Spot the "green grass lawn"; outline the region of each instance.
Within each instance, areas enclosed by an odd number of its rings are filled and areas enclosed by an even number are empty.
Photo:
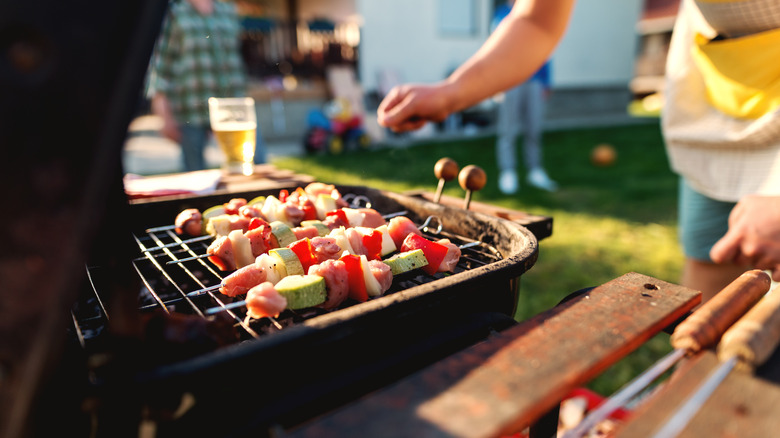
[[[545,163],[551,177],[559,183],[560,189],[553,194],[522,185],[518,194],[510,196],[502,195],[497,187],[497,168],[493,136],[455,141],[439,141],[417,144],[412,147],[378,147],[365,151],[355,151],[339,156],[322,155],[276,159],[273,163],[278,167],[308,174],[321,181],[360,185],[400,192],[415,189],[435,190],[437,182],[433,174],[433,166],[439,158],[449,156],[462,167],[471,163],[482,167],[488,175],[487,187],[473,196],[473,200],[554,218],[552,236],[541,241],[538,261],[521,279],[521,290],[516,318],[522,320],[555,306],[565,296],[583,288],[599,285],[629,272],[637,272],[678,284],[683,260],[676,236],[677,177],[669,170],[658,123],[643,123],[638,125],[548,132],[544,138]],[[669,350],[668,336],[662,333],[592,382],[590,387],[604,395],[613,392]],[[596,167],[590,163],[590,151],[598,143],[609,143],[617,150],[617,161],[610,167]],[[444,193],[463,198],[464,191],[453,180]]]

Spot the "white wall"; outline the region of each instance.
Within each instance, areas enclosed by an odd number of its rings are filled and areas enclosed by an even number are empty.
[[[567,31],[553,55],[553,79],[556,86],[591,86],[628,84],[633,73],[638,41],[636,25],[641,14],[642,0],[581,0],[576,3]]]
[[[491,10],[489,1],[477,1],[476,33],[471,36],[441,35],[438,30],[438,9],[440,3],[444,3],[448,0],[394,0],[390,1],[368,0],[356,0],[358,13],[363,17],[363,23],[360,47],[360,76],[365,90],[375,89],[377,85],[377,75],[381,69],[393,69],[398,71],[402,80],[431,82],[442,79],[455,67],[466,60],[470,55],[476,51],[488,35],[488,27]]]
[[[438,29],[440,5],[447,5],[450,0],[355,0],[357,12],[362,16],[363,25],[360,47],[360,76],[365,90],[377,89],[377,74],[382,69],[396,69],[403,81],[430,82],[440,79],[475,52],[487,37],[492,8],[490,0],[474,0],[478,26],[473,36],[442,35]],[[553,56],[553,82],[556,87],[602,86],[627,85],[632,75],[637,41],[635,27],[641,10],[642,0],[580,0],[575,7],[567,31]]]

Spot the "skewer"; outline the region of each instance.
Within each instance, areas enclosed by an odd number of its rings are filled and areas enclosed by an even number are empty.
[[[438,184],[433,201],[435,203],[439,203],[443,190],[444,186],[446,182],[456,178],[459,170],[459,166],[452,158],[444,157],[437,161],[434,167],[434,173],[438,180]]]
[[[347,194],[342,196],[342,199],[349,203],[350,208],[360,208],[364,207],[367,208],[371,208],[372,204],[371,199],[364,195]]]
[[[443,226],[440,220],[437,216],[429,216],[422,225],[418,226],[417,228],[422,231],[427,232],[431,234],[440,234],[443,228]],[[434,221],[438,225],[435,230],[428,229]]]
[[[175,225],[165,225],[167,226],[163,226],[146,229],[145,231],[147,234],[156,232],[172,230],[175,229]]]
[[[229,304],[223,306],[219,306],[208,309],[205,312],[206,315],[210,315],[226,310],[228,310],[244,306],[246,305],[246,300],[242,300],[240,301],[236,301]],[[208,290],[218,289],[221,285],[213,286],[207,288],[192,292],[188,296],[191,294],[202,294],[208,292]],[[481,244],[481,242],[470,242],[459,246],[460,249],[466,249],[471,247],[476,246]]]
[[[725,332],[717,349],[718,358],[722,362],[696,391],[686,401],[682,406],[658,431],[654,436],[656,438],[675,437],[681,432],[723,380],[734,370],[751,373],[771,356],[780,341],[780,288],[775,288],[731,327]]]
[[[222,287],[221,282],[220,284],[211,286],[193,291],[186,294],[187,297],[196,297],[207,293],[211,291],[217,290]]]
[[[202,254],[194,256],[172,260],[166,262],[167,265],[176,264],[207,258],[211,255],[208,254]],[[396,216],[401,216],[407,214],[408,212],[406,210],[394,213],[382,216],[386,220]],[[206,240],[212,238],[212,236],[201,236],[194,239]],[[158,248],[168,247],[180,245],[181,244],[172,244],[168,245],[157,247]],[[430,216],[423,226],[427,226],[430,219]],[[438,231],[441,232],[441,225],[439,225]],[[181,242],[186,243],[190,240]]]
[[[768,274],[760,270],[752,270],[744,273],[693,313],[676,327],[671,337],[671,342],[674,349],[650,368],[622,388],[592,412],[574,428],[564,433],[562,438],[584,437],[593,427],[631,399],[643,389],[688,354],[694,354],[716,345],[725,331],[749,310],[770,289],[771,281]]]
[[[147,248],[142,251],[144,252],[152,252],[158,250],[179,246],[185,244],[194,243],[207,240],[209,240],[213,237],[209,235],[205,235],[203,236],[195,237],[178,242],[174,242],[167,244],[154,247]]]
[[[460,172],[458,178],[460,186],[466,191],[466,196],[464,205],[464,209],[468,211],[473,192],[480,190],[484,187],[487,181],[487,178],[484,170],[477,166],[473,165],[468,165]]]

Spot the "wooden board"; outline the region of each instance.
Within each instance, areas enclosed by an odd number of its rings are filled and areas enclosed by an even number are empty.
[[[780,387],[777,383],[737,371],[732,371],[702,406],[678,437],[683,438],[740,437],[767,437],[780,435]],[[719,364],[715,354],[709,350],[691,359],[684,361],[653,397],[643,403],[634,413],[631,419],[619,428],[616,437],[651,437],[700,385]]]
[[[700,293],[636,273],[629,273],[555,307],[448,358],[387,388],[290,432],[290,437],[325,437],[358,436],[383,437],[409,436],[420,437],[495,437],[516,432],[539,419],[573,389],[586,383],[682,316],[700,302]]]
[[[256,191],[280,189],[298,186],[303,187],[315,180],[311,175],[299,174],[287,169],[279,169],[270,164],[255,165],[255,174],[248,176],[223,174],[215,190],[209,195],[220,196],[235,194],[244,194]],[[190,194],[180,194],[163,196],[145,197],[130,200],[130,204],[143,204],[154,202],[168,201],[185,199],[194,196]]]

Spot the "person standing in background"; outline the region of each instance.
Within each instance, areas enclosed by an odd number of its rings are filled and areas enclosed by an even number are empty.
[[[671,167],[680,177],[679,218],[680,236],[685,258],[681,284],[702,292],[702,301],[706,302],[742,273],[751,268],[771,270],[774,281],[780,281],[780,65],[776,61],[780,47],[780,8],[775,0],[682,0],[674,28],[667,60],[662,130]],[[378,107],[378,123],[396,132],[418,129],[429,121],[440,121],[453,112],[473,105],[528,78],[544,63],[564,33],[575,0],[517,0],[508,16],[475,54],[446,79],[434,84],[402,84],[391,90]]]
[[[505,194],[515,194],[519,188],[517,171],[516,142],[522,126],[523,132],[523,155],[525,167],[527,171],[526,179],[527,183],[542,190],[553,191],[557,190],[557,183],[550,179],[542,164],[542,145],[543,123],[546,109],[545,102],[550,90],[550,61],[548,61],[525,82],[505,92],[498,108],[496,155],[498,167],[500,171],[498,185],[501,192]],[[496,8],[491,26],[491,32],[495,31],[501,22],[511,11],[514,0],[510,0]]]
[[[151,111],[163,119],[162,135],[179,144],[182,151],[184,171],[200,170],[206,168],[204,151],[211,134],[208,103],[208,97],[242,97],[248,95],[248,82],[246,68],[240,53],[240,35],[241,27],[235,6],[232,2],[213,0],[181,0],[172,2],[152,59],[149,73],[147,95],[151,100]],[[258,129],[255,156],[255,164],[265,163],[265,151]]]

